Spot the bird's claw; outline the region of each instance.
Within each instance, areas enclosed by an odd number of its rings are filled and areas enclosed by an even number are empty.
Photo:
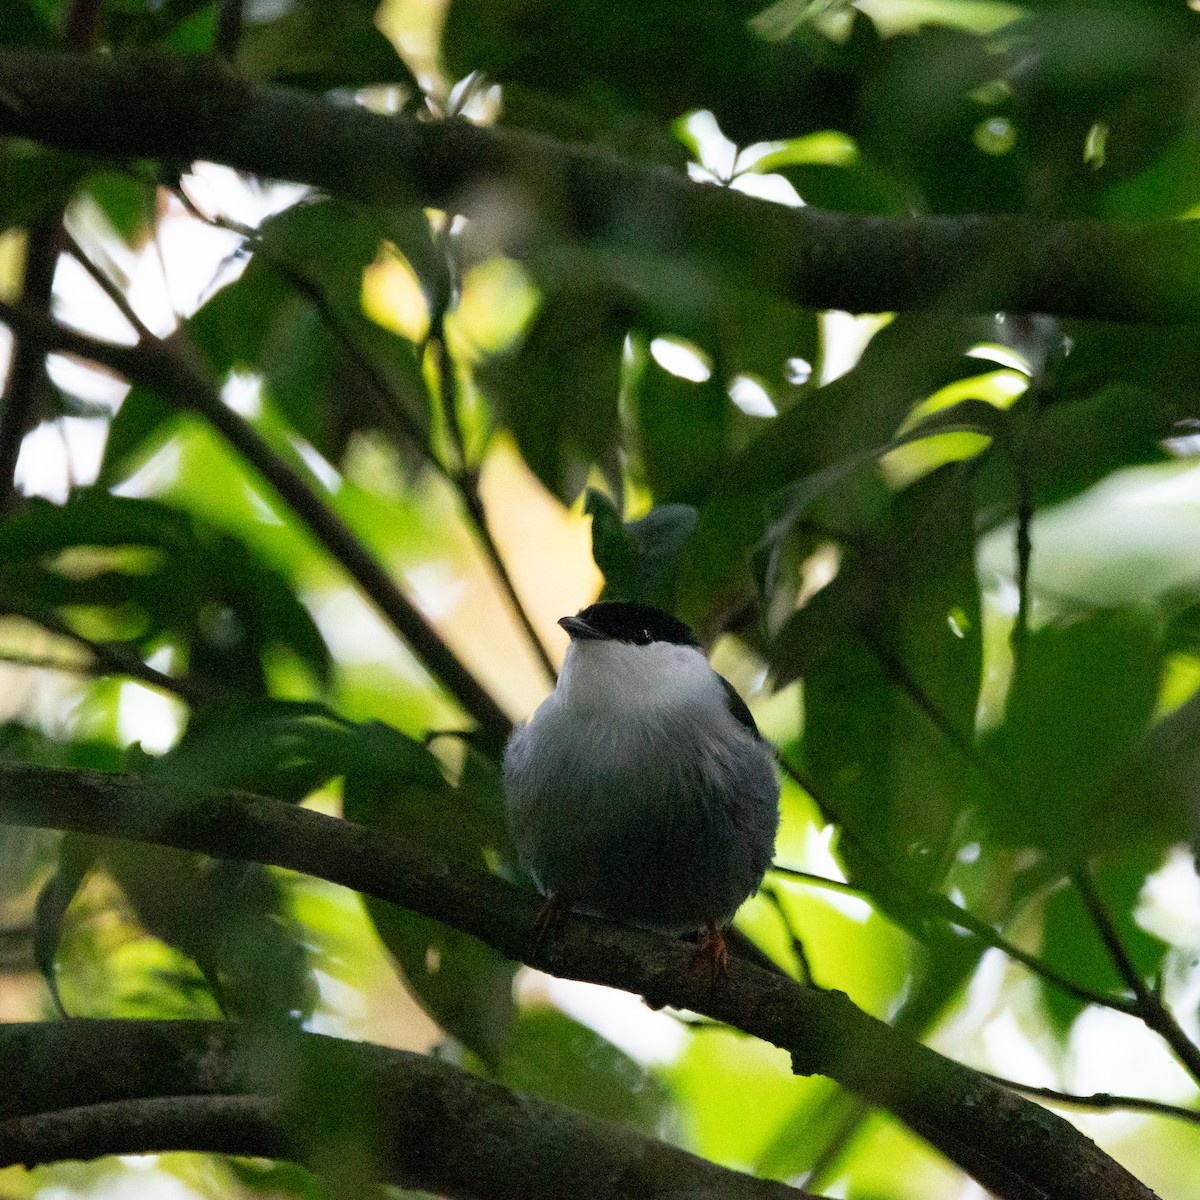
[[[728,975],[730,956],[728,947],[723,931],[715,924],[710,924],[703,931],[697,945],[697,955],[708,964],[713,986],[725,979]]]
[[[544,941],[561,923],[569,907],[568,901],[560,895],[551,895],[543,898],[534,917],[534,927],[536,934],[536,945],[540,946]]]

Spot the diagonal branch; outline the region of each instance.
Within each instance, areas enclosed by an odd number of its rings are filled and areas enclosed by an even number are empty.
[[[989,924],[944,895],[922,891],[914,888],[911,893],[911,901],[915,909],[966,931],[983,945],[996,949],[1022,965],[1060,991],[1086,1003],[1108,1008],[1131,1015],[1137,1015],[1137,1004],[1123,997],[1106,995],[1083,986],[1064,976],[1038,957],[1023,950],[1005,938]],[[818,887],[839,891],[872,900],[871,894],[853,885],[773,862],[770,870],[776,874]]]
[[[129,52],[101,58],[7,50],[0,54],[0,132],[102,157],[214,161],[266,177],[303,182],[365,202],[414,203],[470,215],[512,253],[527,256],[553,240],[605,252],[611,272],[621,257],[661,262],[685,255],[709,262],[720,280],[748,285],[809,308],[875,312],[944,306],[975,311],[1039,312],[1123,321],[1161,322],[1200,319],[1200,232],[1195,223],[1056,222],[1004,214],[917,218],[865,216],[775,205],[727,188],[695,183],[678,172],[623,161],[608,153],[521,131],[382,115],[287,89],[257,85],[217,59]]]
[[[1106,949],[1115,968],[1133,995],[1136,1005],[1136,1015],[1165,1041],[1195,1081],[1200,1082],[1200,1049],[1187,1035],[1161,997],[1147,985],[1124,945],[1088,867],[1084,865],[1072,873],[1072,880]]]
[[[503,954],[553,974],[613,986],[723,1021],[789,1051],[798,1074],[825,1074],[869,1103],[887,1108],[1003,1200],[1088,1200],[1100,1194],[1114,1200],[1150,1200],[1151,1192],[1068,1123],[888,1027],[857,1008],[844,993],[810,988],[744,960],[734,959],[728,977],[715,986],[705,963],[688,945],[649,932],[574,915],[551,938],[539,937],[534,919],[540,898],[493,875],[450,864],[427,849],[309,810],[242,793],[205,793],[163,788],[129,777],[0,763],[0,822],[70,830],[166,845],[225,858],[262,862],[308,873],[437,919],[486,942]]]
[[[360,372],[375,403],[376,416],[450,486],[456,493],[492,572],[532,650],[550,681],[558,676],[551,657],[516,590],[506,564],[493,537],[479,487],[478,473],[467,466],[457,411],[457,384],[444,336],[429,341],[436,355],[439,385],[446,422],[458,452],[458,467],[452,471],[431,449],[426,438],[407,415],[405,404],[370,354],[357,341],[317,283],[283,257],[273,255],[255,229],[203,213],[181,186],[173,192],[194,218],[212,226],[234,232],[246,240],[317,310],[323,323]]]
[[[433,1058],[294,1030],[286,1033],[279,1077],[268,1080],[238,1028],[213,1021],[77,1020],[9,1026],[0,1031],[0,1071],[14,1084],[0,1099],[0,1166],[112,1154],[184,1149],[304,1161],[311,1154],[317,1171],[330,1152],[320,1098],[304,1091],[303,1078],[352,1078],[355,1087],[338,1092],[338,1103],[353,1107],[336,1115],[337,1126],[378,1133],[374,1166],[382,1180],[447,1196],[512,1200],[556,1200],[564,1196],[602,1195],[616,1200],[676,1196],[738,1200],[806,1200],[806,1193],[782,1184],[735,1172],[630,1130],[508,1089]]]
[[[37,337],[44,345],[92,360],[155,389],[165,397],[199,412],[228,443],[267,481],[338,563],[346,570],[405,640],[428,670],[478,723],[482,735],[495,746],[502,745],[512,727],[509,718],[340,518],[324,504],[305,480],[275,453],[255,429],[225,405],[209,369],[189,344],[178,335],[165,339],[150,338],[132,347],[100,341],[0,300],[0,320]]]

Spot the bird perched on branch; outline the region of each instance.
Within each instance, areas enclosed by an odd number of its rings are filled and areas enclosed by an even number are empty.
[[[650,605],[598,602],[558,622],[572,638],[555,691],[511,737],[504,760],[508,818],[520,856],[547,901],[542,917],[569,907],[673,934],[700,932],[717,972],[724,971],[727,953],[721,931],[745,899],[756,891],[772,858],[779,817],[779,789],[772,756],[749,711],[730,684],[710,667],[691,628],[676,618]]]

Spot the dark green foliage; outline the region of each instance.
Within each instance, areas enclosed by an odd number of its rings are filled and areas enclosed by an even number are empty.
[[[1105,221],[1195,218],[1200,192],[1200,16],[1181,0],[857,5],[834,0],[450,0],[440,51],[448,83],[481,72],[455,96],[497,97],[496,123],[584,146],[538,228],[506,192],[496,226],[537,296],[525,325],[493,312],[501,337],[456,340],[474,272],[498,254],[490,223],[310,192],[252,229],[225,222],[241,239],[177,334],[223,386],[234,376],[262,383],[254,430],[287,463],[324,459],[314,503],[344,523],[514,718],[537,696],[491,634],[480,508],[523,597],[582,573],[582,564],[549,562],[504,504],[503,487],[526,487],[507,448],[564,507],[582,501],[605,598],[647,602],[679,614],[734,664],[730,675],[789,766],[780,854],[840,867],[872,908],[854,915],[795,879],[738,918],[768,954],[793,963],[782,926],[793,916],[818,978],[913,1036],[936,1039],[968,989],[988,942],[960,927],[961,908],[1098,997],[1128,992],[1071,878],[1086,862],[1138,974],[1172,973],[1190,951],[1148,932],[1146,885],[1174,847],[1200,841],[1200,578],[1195,562],[1193,440],[1200,421],[1200,329],[963,312],[954,297],[877,322],[860,355],[838,321],[788,302],[822,264],[788,257],[794,280],[729,279],[729,263],[771,211],[746,204],[746,229],[704,224],[706,189],[678,182],[693,157],[721,181],[781,174],[810,207],[917,222],[864,224],[893,238],[953,228],[930,217],[999,213]],[[67,502],[14,501],[0,522],[0,616],[24,618],[11,644],[92,649],[68,712],[49,720],[16,675],[0,733],[0,757],[138,774],[160,790],[164,816],[227,788],[326,806],[459,869],[491,870],[528,886],[505,829],[502,768],[449,679],[429,680],[375,620],[353,565],[206,430],[195,399],[135,382],[111,420],[97,484],[71,488]],[[703,1086],[685,1081],[706,1032],[663,1078],[566,1013],[513,997],[517,965],[450,925],[256,866],[84,835],[46,836],[27,852],[0,830],[0,926],[23,922],[59,1012],[229,1016],[246,1028],[247,1069],[284,1092],[305,1168],[238,1160],[228,1166],[246,1192],[312,1198],[374,1194],[380,1130],[367,1081],[297,1055],[292,1034],[306,1019],[331,1017],[326,982],[364,989],[377,939],[455,1057],[506,1085],[777,1175],[857,1196],[941,1194],[928,1155],[824,1082],[798,1081],[760,1045],[729,1038]],[[351,104],[364,85],[394,84],[406,113],[454,110],[442,90],[428,98],[379,27],[413,12],[370,0],[249,3],[231,67],[245,78]],[[187,162],[93,161],[9,138],[0,143],[0,233],[97,206],[106,220],[71,226],[118,286],[190,183]],[[219,14],[211,0],[115,0],[102,6],[101,51],[210,52]],[[411,266],[431,321],[420,345],[365,315],[364,270],[393,256]],[[1066,1048],[1085,1004],[1013,967],[995,1004]],[[457,139],[454,125],[426,141],[430,179],[476,178],[470,154],[519,158],[525,187],[540,189],[537,140]],[[69,6],[54,0],[8,0],[0,26],[5,49],[58,45]],[[127,746],[127,679],[175,692],[176,734]],[[1148,254],[1101,270],[1190,288],[1200,264]],[[63,382],[36,381],[36,421],[100,412]],[[1140,543],[1122,560],[1096,514],[1116,489]],[[590,152],[640,163],[617,184],[593,185]],[[726,160],[685,118],[705,108],[734,145]],[[694,350],[703,380],[669,371],[660,338]],[[20,297],[19,238],[0,253],[5,300]],[[1029,247],[1007,246],[972,269],[1002,279]],[[734,402],[748,380],[769,400],[750,416]],[[1163,1142],[1121,1154],[1171,1167]],[[467,186],[459,198],[478,213],[493,203]],[[706,254],[715,227],[735,243]]]
[[[795,615],[776,640],[774,664],[783,680],[804,675],[807,713],[802,755],[818,801],[853,837],[844,850],[854,872],[886,901],[892,884],[876,870],[877,861],[918,889],[938,885],[947,867],[952,835],[966,808],[974,738],[974,709],[980,681],[982,644],[979,596],[974,567],[974,538],[966,476],[961,468],[947,467],[896,498],[886,541],[860,545],[828,590]]]
[[[676,564],[696,524],[697,510],[685,504],[659,504],[641,519],[624,523],[607,496],[594,489],[588,489],[584,507],[592,519],[592,556],[605,577],[604,600],[628,600],[650,604],[665,610],[671,610]]]
[[[376,5],[370,0],[292,0],[281,6],[275,6],[269,20],[248,20],[238,55],[238,66],[254,77],[317,90],[336,87],[349,88],[372,84],[401,83],[416,93],[417,87],[409,69],[374,24]]]
[[[345,774],[345,816],[349,819],[436,847],[451,859],[481,867],[491,859],[511,860],[495,773],[489,779],[478,763],[464,772],[459,788],[451,788],[430,751],[386,726],[374,724],[363,727],[355,756]],[[513,1021],[512,979],[516,968],[491,948],[443,924],[368,897],[367,908],[381,936],[419,1002],[442,1029],[474,1051],[490,1068],[496,1065],[504,1051]]]
[[[628,318],[614,299],[600,291],[565,292],[548,297],[523,343],[511,354],[490,360],[480,372],[480,382],[495,405],[500,418],[510,427],[529,466],[550,491],[568,500],[582,488],[589,465],[596,463],[614,484],[619,484],[618,450],[618,397],[621,356]]]
[[[1023,650],[1011,685],[1004,723],[985,745],[990,777],[982,807],[996,835],[1006,842],[1040,847],[1059,857],[1103,852],[1112,845],[1149,832],[1146,812],[1123,813],[1122,797],[1113,794],[1117,772],[1127,753],[1145,733],[1157,699],[1162,661],[1162,632],[1153,618],[1131,611],[1101,613],[1060,626],[1034,630]]]
[[[69,630],[91,642],[143,657],[166,646],[183,654],[189,675],[220,688],[242,687],[254,695],[264,690],[262,654],[271,646],[288,648],[321,681],[331,667],[328,650],[309,614],[283,579],[245,546],[181,512],[154,501],[113,496],[101,490],[80,489],[64,507],[37,500],[0,528],[0,609],[29,618],[53,630]]]
[[[261,372],[266,390],[290,425],[332,462],[338,462],[353,431],[380,428],[411,452],[429,434],[430,403],[413,345],[369,320],[362,312],[362,273],[389,242],[415,266],[432,300],[445,293],[444,266],[433,246],[428,222],[418,210],[365,209],[332,199],[296,205],[265,222],[253,247],[256,251],[241,278],[219,291],[189,322],[190,331],[220,377],[237,370]],[[127,453],[131,437],[126,433],[120,447]]]
[[[1128,989],[1123,979],[1118,975],[1075,888],[1066,886],[1058,888],[1045,902],[1043,959],[1051,966],[1073,980],[1096,991],[1120,994]],[[1153,851],[1110,851],[1096,885],[1123,945],[1142,978],[1153,979],[1162,968],[1168,946],[1148,933],[1135,921],[1135,911],[1148,874],[1161,865]],[[1064,1035],[1085,1005],[1055,989],[1046,989],[1043,994],[1047,1013],[1059,1033]]]
[[[69,199],[80,179],[90,169],[87,160],[79,156],[44,150],[15,139],[7,139],[0,143],[0,231],[32,223],[50,215]]]
[[[641,1066],[589,1028],[549,1007],[528,1009],[517,1021],[496,1078],[507,1086],[654,1134],[658,1132],[669,1110],[669,1099],[664,1087]]]

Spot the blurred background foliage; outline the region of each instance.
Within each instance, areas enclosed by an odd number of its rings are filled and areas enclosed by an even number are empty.
[[[367,207],[205,164],[100,163],[12,139],[0,143],[0,296],[29,298],[35,255],[50,255],[56,316],[117,342],[180,329],[222,383],[224,399],[354,532],[514,720],[540,702],[566,642],[554,621],[602,594],[668,606],[693,623],[786,761],[779,866],[737,922],[770,956],[972,1066],[1060,1091],[1129,1093],[1197,1107],[1197,1084],[1138,1019],[1085,896],[1098,897],[1133,964],[1195,1038],[1200,990],[1200,886],[1193,865],[1200,801],[1200,494],[1197,330],[935,311],[874,316],[816,313],[726,287],[690,247],[643,246],[629,228],[619,264],[542,251],[524,263],[500,256],[464,221],[436,211]],[[867,214],[1019,213],[1050,218],[1189,219],[1200,209],[1200,6],[1179,0],[703,0],[285,0],[215,5],[207,0],[107,0],[94,45],[226,52],[247,75],[393,111],[505,124],[592,145],[777,201]],[[182,401],[57,355],[6,394],[27,391],[15,497],[0,527],[0,750],[7,758],[249,789],[417,838],[455,861],[520,876],[506,836],[496,750],[476,739],[451,687],[428,672],[296,514]],[[726,1163],[851,1197],[952,1197],[978,1193],[915,1136],[750,1038],[527,970],[441,925],[285,872],[97,838],[0,829],[0,1017],[223,1015],[261,1024],[264,1039],[288,1024],[436,1052],[515,1087],[625,1122]],[[167,1155],[0,1173],[4,1195],[325,1195],[340,1185],[292,1167]],[[1200,1197],[1200,1130],[1160,1116],[1070,1111],[1072,1119],[1166,1198]],[[5,47],[63,47],[70,6],[59,0],[7,0],[0,22]],[[300,1075],[337,1144],[336,1082]]]

